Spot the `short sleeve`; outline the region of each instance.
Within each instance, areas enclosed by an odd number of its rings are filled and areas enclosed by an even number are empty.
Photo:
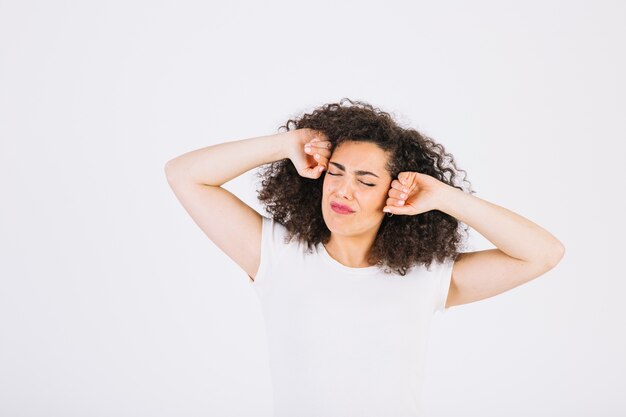
[[[452,270],[454,263],[454,259],[446,260],[438,265],[435,289],[435,307],[433,313],[439,312],[443,314],[449,311],[449,308],[445,308],[451,282],[452,274]]]
[[[286,247],[285,239],[286,237],[286,229],[283,225],[268,217],[262,215],[262,223],[261,246],[259,267],[255,276],[254,281],[250,281],[254,288],[266,287],[271,283],[271,272]]]

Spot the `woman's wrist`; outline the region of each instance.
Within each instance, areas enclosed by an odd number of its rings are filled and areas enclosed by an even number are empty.
[[[284,151],[285,157],[293,161],[295,156],[303,153],[304,144],[306,143],[305,136],[305,129],[299,129],[295,130],[289,131],[280,134],[285,135],[284,139]]]

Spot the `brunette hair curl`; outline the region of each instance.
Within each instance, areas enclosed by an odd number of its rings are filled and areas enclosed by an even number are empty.
[[[288,131],[304,128],[322,131],[333,144],[333,150],[344,141],[358,141],[374,143],[390,155],[386,168],[394,180],[401,171],[411,171],[426,174],[458,189],[465,191],[457,182],[459,170],[451,153],[446,153],[444,146],[414,129],[401,127],[390,115],[366,102],[342,98],[340,102],[324,104],[311,112],[288,121],[278,129]],[[401,215],[385,216],[368,254],[369,264],[378,265],[387,273],[396,273],[403,276],[415,265],[424,265],[429,269],[433,261],[442,262],[450,258],[455,259],[462,249],[468,228],[452,216],[438,210],[433,210],[413,216]],[[319,243],[327,243],[330,238],[330,232],[323,219],[321,206],[323,181],[326,171],[316,180],[300,176],[290,159],[286,158],[263,166],[257,174],[261,179],[261,187],[258,191],[258,199],[272,218],[287,228],[289,242],[294,238],[306,246],[308,253]],[[469,185],[468,192],[475,193],[465,175],[464,179]]]

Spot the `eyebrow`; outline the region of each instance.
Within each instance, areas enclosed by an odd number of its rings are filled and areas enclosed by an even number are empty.
[[[352,172],[357,175],[370,175],[380,178],[379,176],[374,173],[368,171],[360,170],[356,170]],[[339,169],[343,171],[345,171],[345,167],[342,165],[338,163],[334,162],[328,162],[331,164],[335,166]]]

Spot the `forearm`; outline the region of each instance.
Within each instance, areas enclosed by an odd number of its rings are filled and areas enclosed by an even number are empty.
[[[278,160],[288,158],[293,145],[291,132],[284,132],[275,134],[244,139],[217,144],[185,153],[167,162],[165,170],[169,181],[183,181],[215,186],[219,186],[258,166]]]
[[[549,232],[531,221],[505,208],[492,203],[453,187],[445,189],[440,199],[439,210],[452,216],[473,228],[491,242],[498,248],[510,256],[521,260],[548,263],[559,260],[563,254],[564,248],[561,242]]]

